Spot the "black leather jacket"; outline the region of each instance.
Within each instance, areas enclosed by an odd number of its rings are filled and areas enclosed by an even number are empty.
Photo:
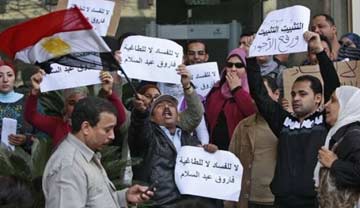
[[[142,158],[142,162],[140,164],[133,167],[134,176],[134,180],[142,181],[150,185],[156,180],[160,183],[156,186],[156,191],[152,200],[154,200],[157,206],[166,204],[180,198],[180,194],[176,186],[174,178],[174,171],[177,153],[175,147],[160,126],[149,120],[149,112],[142,113],[134,110],[131,116],[131,124],[129,130],[129,134],[128,141],[132,158]],[[197,138],[193,137],[187,132],[182,130],[181,137],[181,146],[190,145],[194,146],[200,144]]]

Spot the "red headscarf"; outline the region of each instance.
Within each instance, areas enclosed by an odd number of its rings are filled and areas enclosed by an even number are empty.
[[[0,59],[0,66],[7,66],[11,68],[16,75],[16,71],[14,66],[11,62],[5,61]]]

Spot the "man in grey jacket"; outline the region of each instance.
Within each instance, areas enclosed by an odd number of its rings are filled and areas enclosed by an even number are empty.
[[[114,140],[114,128],[117,122],[116,113],[116,109],[107,101],[100,98],[88,97],[81,100],[76,104],[71,118],[72,130],[58,147],[49,160],[46,166],[43,176],[43,189],[46,201],[46,207],[53,208],[81,208],[85,207],[92,208],[114,208],[127,207],[127,203],[140,203],[147,200],[153,195],[153,191],[147,191],[147,187],[136,185],[121,191],[117,191],[112,183],[109,179],[100,161],[101,155],[98,151]]]

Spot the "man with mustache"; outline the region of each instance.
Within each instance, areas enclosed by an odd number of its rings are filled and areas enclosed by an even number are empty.
[[[101,163],[101,154],[98,152],[114,140],[114,128],[117,123],[117,109],[108,101],[100,98],[92,97],[88,97],[80,100],[76,103],[71,116],[72,130],[61,143],[52,155],[47,163],[43,176],[43,190],[45,198],[45,207],[50,208],[78,208],[82,207],[93,208],[98,208],[102,207],[113,208],[127,207],[127,203],[140,203],[150,199],[153,194],[146,186],[135,185],[127,189],[117,192],[115,187],[108,177],[106,172]]]
[[[209,61],[208,46],[204,41],[200,40],[190,40],[186,45],[184,49],[184,64],[179,65],[178,68],[180,70],[186,70],[187,66],[197,64],[205,63]],[[174,96],[179,102],[178,109],[182,112],[184,112],[190,108],[188,101],[186,100],[184,92],[182,88],[187,86],[185,85],[174,84],[166,83],[157,83],[158,86],[162,94],[168,94]],[[189,127],[194,127],[192,131],[195,133],[202,144],[209,144],[209,135],[208,130],[206,124],[204,115],[202,114],[200,122],[197,122],[195,115],[190,117],[192,122],[188,121]],[[198,95],[201,101],[204,102],[204,98],[202,96]]]
[[[176,186],[174,176],[174,171],[177,153],[183,145],[188,145],[195,146],[200,145],[199,140],[188,132],[177,126],[178,120],[178,112],[177,108],[178,102],[175,97],[168,95],[162,95],[155,99],[149,108],[149,99],[142,95],[137,94],[134,103],[134,109],[131,115],[131,124],[129,130],[129,136],[128,140],[132,158],[142,158],[142,162],[133,168],[134,176],[134,180],[142,181],[149,184],[155,184],[156,190],[153,199],[155,207],[175,207],[185,201],[192,201],[196,202],[209,203],[208,208],[214,207],[215,200],[192,196],[182,196]],[[190,85],[190,72],[184,68],[179,72],[183,86]],[[216,151],[216,146],[208,144],[204,148],[210,152]],[[190,87],[187,93],[196,93],[194,89]]]

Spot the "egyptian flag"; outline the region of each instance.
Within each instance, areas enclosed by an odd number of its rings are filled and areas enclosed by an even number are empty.
[[[83,15],[79,9],[77,7],[69,9],[53,12],[14,26],[0,33],[0,50],[12,59],[19,59],[26,63],[41,65],[47,72],[51,72],[50,64],[57,63],[62,65],[76,67],[92,69],[98,69],[117,70],[119,66],[113,57],[110,49],[99,35],[93,30],[92,26]]]

